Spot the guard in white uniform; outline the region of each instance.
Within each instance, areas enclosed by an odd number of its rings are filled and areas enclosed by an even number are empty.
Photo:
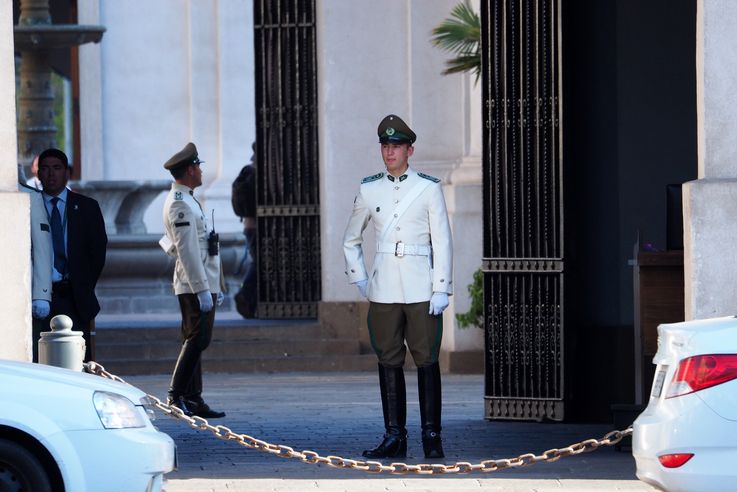
[[[182,316],[182,347],[172,377],[168,398],[170,405],[178,407],[187,415],[197,415],[204,418],[222,418],[226,413],[213,410],[204,401],[201,395],[202,387],[201,354],[210,344],[215,315],[215,304],[219,305],[222,300],[220,284],[221,278],[219,248],[217,235],[209,229],[205,215],[199,203],[194,196],[194,189],[202,184],[201,163],[195,145],[189,142],[184,148],[165,163],[164,168],[170,171],[175,180],[164,204],[163,215],[165,235],[159,243],[167,253],[176,258],[173,281],[174,292],[177,296]]]
[[[418,369],[418,383],[421,415],[423,449],[427,459],[444,457],[441,439],[441,384],[438,358],[442,333],[442,312],[448,305],[448,296],[452,294],[452,240],[444,197],[439,179],[415,171],[409,167],[408,158],[413,154],[416,135],[397,115],[388,115],[378,126],[378,135],[386,171],[364,178],[354,202],[353,211],[344,235],[344,253],[348,278],[370,302],[368,320],[371,343],[379,361],[379,377],[386,432],[380,446],[362,453],[367,458],[390,458],[406,456],[407,439],[406,424],[406,394],[403,368],[406,352],[405,341]],[[369,222],[373,221],[377,245],[371,273],[367,273],[363,253],[363,233]]]

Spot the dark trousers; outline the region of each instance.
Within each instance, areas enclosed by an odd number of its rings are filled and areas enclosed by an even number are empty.
[[[257,301],[257,270],[258,272],[256,241],[257,239],[257,232],[255,228],[246,228],[244,232],[246,239],[246,246],[248,253],[249,261],[246,269],[243,282],[241,287],[235,296],[236,310],[245,318],[254,318]]]
[[[44,331],[51,331],[50,322],[53,317],[62,314],[68,316],[72,321],[74,331],[81,331],[85,341],[85,361],[94,360],[94,331],[92,328],[94,320],[83,320],[77,308],[69,285],[61,285],[55,282],[52,287],[52,298],[50,306],[50,313],[48,317],[42,320],[33,320],[33,361],[38,363],[38,342],[40,338],[40,333]]]
[[[429,306],[429,301],[417,303],[405,304],[390,304],[370,302],[368,316],[368,325],[371,344],[378,358],[380,364],[386,367],[394,368],[403,367],[406,354],[405,340],[417,367],[426,367],[438,361],[443,329],[442,320],[442,315],[434,316],[428,314]]]
[[[212,329],[215,317],[215,307],[208,313],[201,313],[198,299],[196,294],[181,294],[177,296],[179,302],[182,319],[181,329],[182,345],[180,352],[172,377],[169,391],[170,396],[177,397],[182,396],[186,398],[199,397],[202,392],[202,381],[201,358],[202,353],[209,346],[212,336]],[[213,295],[213,306],[216,301],[216,295]]]

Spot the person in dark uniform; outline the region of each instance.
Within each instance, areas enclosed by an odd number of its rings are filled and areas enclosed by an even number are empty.
[[[52,292],[49,317],[45,321],[44,331],[48,331],[50,319],[59,314],[65,314],[71,318],[74,329],[82,331],[86,344],[85,361],[94,360],[94,319],[101,308],[95,293],[95,287],[105,264],[107,240],[103,216],[98,201],[67,189],[67,184],[72,173],[66,153],[58,149],[51,148],[43,151],[39,156],[38,176],[43,188],[42,195],[51,231],[53,251]],[[34,333],[34,341],[38,339],[38,333]]]
[[[201,355],[210,343],[215,316],[215,305],[221,304],[223,295],[220,288],[221,267],[217,237],[208,226],[204,212],[194,196],[194,189],[202,185],[201,163],[195,145],[189,142],[183,149],[172,156],[164,165],[175,180],[164,204],[163,215],[165,235],[160,242],[162,247],[167,253],[176,258],[173,281],[173,287],[179,303],[182,319],[182,346],[174,369],[168,394],[168,404],[179,408],[188,416],[195,415],[205,418],[224,418],[225,413],[211,409],[201,396],[203,386],[202,382]]]
[[[370,458],[406,457],[407,442],[406,419],[406,394],[403,366],[407,346],[418,369],[418,380],[423,448],[426,459],[444,457],[441,436],[441,381],[438,360],[442,331],[442,312],[448,305],[448,296],[452,294],[452,241],[448,217],[440,180],[412,169],[407,161],[414,151],[415,134],[403,120],[395,115],[388,115],[379,123],[378,134],[382,157],[386,170],[363,179],[344,236],[344,252],[348,279],[369,301],[368,323],[371,342],[378,359],[379,381],[385,428],[383,440],[376,448],[364,451],[363,456]],[[373,221],[377,246],[371,274],[366,271],[362,247],[363,233],[369,222]]]
[[[237,311],[245,318],[254,318],[257,301],[257,243],[256,164],[256,146],[254,141],[252,145],[253,153],[251,157],[251,162],[242,168],[232,187],[232,195],[231,199],[234,212],[240,219],[244,227],[244,235],[246,239],[246,245],[244,258],[245,274],[241,287],[234,297]]]

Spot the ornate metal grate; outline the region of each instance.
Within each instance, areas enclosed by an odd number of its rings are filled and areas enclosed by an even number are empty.
[[[314,0],[255,0],[254,5],[257,129],[256,154],[257,158],[258,208],[258,298],[257,317],[262,318],[317,318],[317,303],[321,297],[320,268],[320,237],[317,122],[317,78]]]
[[[484,0],[482,4],[482,71],[485,127],[484,136],[484,281],[486,349],[485,414],[488,419],[559,420],[563,419],[563,271],[562,165],[560,119],[560,0]]]

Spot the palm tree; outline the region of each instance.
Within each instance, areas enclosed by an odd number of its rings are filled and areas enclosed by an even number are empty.
[[[445,19],[441,24],[432,30],[431,42],[442,49],[456,55],[445,63],[447,67],[443,72],[444,75],[456,73],[469,72],[475,73],[477,83],[481,72],[481,59],[480,54],[481,34],[480,16],[473,10],[468,0],[464,0],[453,8],[449,18]]]

